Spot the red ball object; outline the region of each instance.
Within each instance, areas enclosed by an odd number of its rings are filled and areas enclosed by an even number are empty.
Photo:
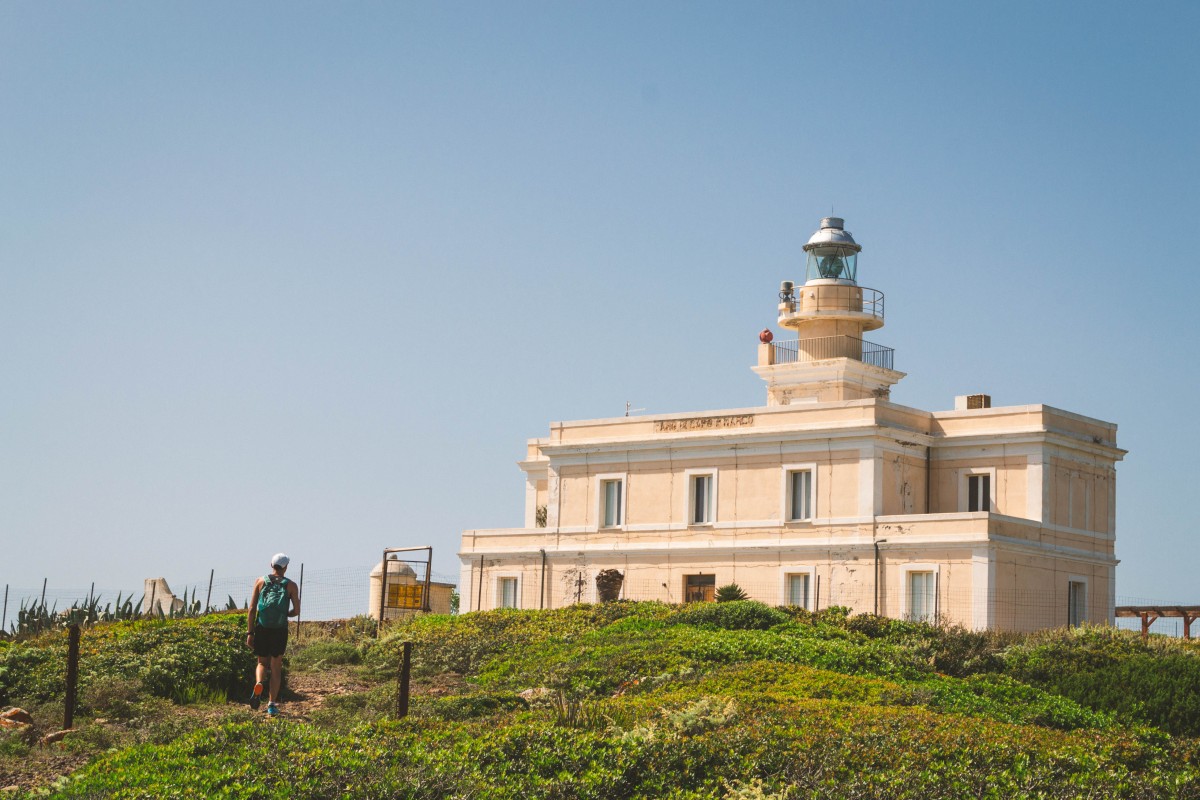
[[[764,328],[759,335],[760,342],[764,344],[770,344],[773,340],[773,336],[772,332],[768,328]]]

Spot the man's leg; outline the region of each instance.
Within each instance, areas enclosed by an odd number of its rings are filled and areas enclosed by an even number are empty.
[[[277,702],[281,686],[282,668],[282,655],[271,657],[270,662],[271,675],[270,676],[270,702],[273,703]]]
[[[256,683],[252,690],[250,701],[251,708],[257,710],[259,707],[263,690],[263,683],[265,679],[265,671],[269,662],[269,658],[258,655],[255,676]]]

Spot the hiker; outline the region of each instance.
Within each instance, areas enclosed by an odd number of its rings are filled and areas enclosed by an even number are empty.
[[[282,674],[282,658],[286,649],[288,634],[288,618],[300,614],[300,599],[296,584],[285,577],[290,558],[285,554],[279,553],[271,558],[272,573],[258,579],[254,585],[247,616],[248,631],[247,644],[257,656],[256,679],[250,702],[252,709],[259,709],[264,688],[265,672],[270,669],[269,700],[266,714],[275,717],[278,713],[277,704]]]

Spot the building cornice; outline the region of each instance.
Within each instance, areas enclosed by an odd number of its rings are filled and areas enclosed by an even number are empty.
[[[543,551],[548,559],[613,556],[618,555],[645,557],[662,556],[678,557],[688,555],[698,557],[745,555],[752,553],[787,553],[806,554],[857,550],[872,554],[877,543],[882,554],[891,554],[942,547],[958,547],[969,548],[1000,544],[1006,549],[1037,556],[1055,555],[1105,566],[1116,566],[1120,560],[1105,553],[1008,537],[992,533],[974,533],[926,535],[907,533],[902,541],[889,540],[884,543],[868,535],[832,537],[794,541],[775,539],[743,540],[734,545],[726,542],[703,545],[693,542],[622,543],[557,545],[536,548],[526,547],[459,552],[460,562],[468,565],[481,559],[542,558]]]

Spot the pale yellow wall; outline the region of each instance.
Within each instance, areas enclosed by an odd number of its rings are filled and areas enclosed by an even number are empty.
[[[462,608],[495,607],[498,575],[519,577],[520,606],[538,608],[543,574],[537,550],[547,549],[545,604],[553,608],[576,600],[568,578],[578,569],[586,577],[580,600],[595,600],[595,572],[610,566],[627,573],[626,597],[680,601],[685,574],[714,573],[717,586],[737,581],[755,598],[771,604],[784,603],[784,574],[810,570],[823,608],[833,602],[863,613],[875,608],[875,567],[871,541],[882,540],[880,610],[893,617],[904,613],[905,564],[937,565],[940,609],[945,620],[971,627],[981,619],[980,604],[992,604],[994,626],[1032,629],[1066,622],[1066,575],[1087,576],[1090,616],[1106,619],[1113,545],[1110,532],[1115,474],[1115,426],[1042,406],[931,413],[871,399],[818,405],[555,423],[548,438],[530,441],[523,467],[530,473],[525,502],[554,507],[548,516],[559,525],[548,530],[468,531],[463,538],[464,580],[471,577]],[[816,523],[781,523],[784,493],[783,464],[816,464]],[[688,526],[688,469],[717,472],[717,526]],[[598,474],[625,476],[625,529],[597,529]],[[962,514],[965,470],[993,469],[993,515]],[[823,447],[790,454],[734,451],[740,439],[780,434],[784,449],[829,431]],[[1046,548],[1048,555],[1034,557],[1005,550],[992,536]],[[1050,547],[1091,553],[1095,563],[1059,558]],[[714,429],[691,423],[713,418],[733,420]],[[990,550],[997,560],[991,573],[980,555]],[[880,463],[860,464],[863,453],[877,453]],[[937,542],[940,536],[971,540],[971,544]],[[1013,433],[1010,445],[986,439]],[[486,553],[481,583],[476,552]],[[587,452],[588,464],[563,465]],[[869,519],[877,495],[881,517]],[[1020,521],[1040,514],[1047,524]],[[839,435],[853,435],[853,444],[838,442]],[[729,550],[749,542],[755,549]],[[878,487],[861,484],[878,476]],[[643,461],[649,445],[654,459]],[[840,518],[833,526],[818,520]]]
[[[968,549],[930,545],[916,549],[908,547],[898,551],[882,546],[880,552],[880,615],[903,619],[908,606],[906,568],[924,571],[927,566],[932,566],[937,575],[935,582],[939,618],[947,623],[973,627],[975,605],[978,600],[986,601],[986,587],[975,587],[972,554]]]
[[[1068,581],[1073,577],[1084,577],[1087,582],[1087,621],[1097,624],[1108,622],[1110,592],[1109,567],[1070,559],[1031,555],[1000,550],[996,556],[995,576],[997,603],[994,627],[1010,630],[1026,631],[1065,626],[1068,621]]]
[[[777,518],[780,512],[779,503],[780,460],[776,458],[758,456],[753,458],[743,459],[739,469],[730,475],[727,481],[723,475],[721,481],[721,492],[735,493],[737,518],[749,520],[764,520]],[[730,516],[733,512],[733,506],[724,498],[719,511],[723,516],[728,508]]]
[[[1005,456],[999,447],[975,448],[978,452],[972,455],[960,455],[959,448],[934,448],[934,460],[932,465],[933,485],[930,504],[932,513],[954,513],[966,508],[965,483],[962,477],[976,470],[995,469],[992,491],[995,503],[992,509],[995,513],[1024,518],[1028,515],[1028,494],[1029,484],[1027,474],[1028,456]],[[946,451],[954,455],[948,458]]]
[[[859,515],[860,456],[856,450],[835,451],[737,459],[730,456],[645,463],[562,467],[559,472],[559,526],[564,527],[596,527],[598,523],[600,475],[624,478],[624,512],[626,526],[687,523],[688,519],[689,470],[715,470],[717,477],[717,522],[730,523],[746,520],[780,520],[784,502],[784,465],[815,463],[817,487],[816,512],[818,517],[843,517]],[[908,464],[905,469],[912,480],[917,467]],[[922,482],[918,492],[924,494]]]
[[[882,474],[883,488],[883,515],[892,515],[925,513],[926,464],[923,447],[920,454],[884,453]]]
[[[1052,458],[1045,470],[1047,485],[1046,495],[1051,514],[1048,521],[1058,525],[1103,533],[1108,532],[1110,523],[1109,510],[1114,488],[1111,468],[1063,458]]]
[[[592,554],[571,559],[560,555],[548,561],[545,574],[546,607],[558,608],[576,602],[576,578],[582,574],[585,580],[579,598],[583,602],[596,602],[595,576],[601,569],[616,568],[626,576],[622,596],[641,600],[682,601],[686,575],[714,574],[716,587],[736,582],[754,599],[776,606],[787,601],[785,575],[808,572],[812,576],[810,603],[822,608],[837,605],[849,607],[855,613],[869,613],[875,610],[874,578],[875,566],[870,547],[805,553],[694,554],[665,563],[661,558],[618,554],[607,556]],[[961,549],[933,548],[925,552],[897,554],[884,551],[881,558],[880,610],[884,615],[900,616],[905,606],[904,566],[936,562],[940,573],[939,588],[940,610],[945,621],[971,626],[974,594],[970,553]],[[520,562],[485,561],[482,609],[497,607],[496,577],[519,575],[521,607],[537,609],[542,578],[540,562],[524,559]],[[475,608],[476,595],[464,600],[464,608]]]

